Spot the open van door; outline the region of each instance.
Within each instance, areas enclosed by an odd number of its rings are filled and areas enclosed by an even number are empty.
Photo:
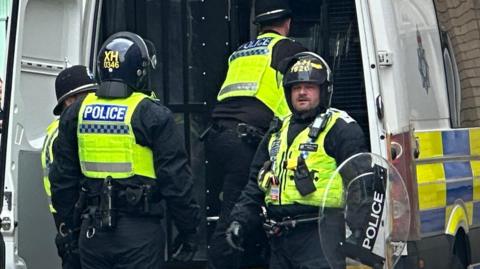
[[[53,108],[56,103],[54,84],[57,74],[68,66],[79,64],[88,65],[91,51],[92,37],[96,31],[94,14],[97,7],[97,1],[72,0],[19,0],[13,2],[9,29],[8,54],[5,84],[3,134],[1,142],[0,171],[3,175],[1,182],[4,200],[1,213],[3,238],[5,242],[4,260],[5,268],[61,268],[54,244],[55,227],[48,209],[47,197],[44,193],[40,158],[46,127],[53,119]]]
[[[10,6],[10,1],[5,1],[0,4],[0,11],[2,31],[0,48],[3,50],[0,54],[3,58],[0,62],[2,65],[0,75],[3,81],[2,90],[3,91],[0,95],[0,120],[2,121],[0,124],[0,195],[4,199],[0,199],[0,221],[1,225],[0,242],[0,268],[6,268],[6,254],[4,232],[11,230],[11,219],[2,213],[11,209],[11,191],[4,191],[5,181],[6,161],[6,145],[7,137],[1,134],[8,131],[8,119],[4,116],[7,114],[3,111],[8,108],[8,97],[11,91],[10,83],[12,75],[12,70],[11,68],[13,60],[9,48],[14,47],[15,41],[16,31],[11,29],[16,23],[18,18],[13,10],[18,10],[18,3],[14,2],[13,7]],[[3,29],[9,29],[6,34]],[[2,100],[6,105],[2,105]]]

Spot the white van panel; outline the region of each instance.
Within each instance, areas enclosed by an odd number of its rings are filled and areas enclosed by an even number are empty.
[[[410,111],[410,119],[413,123],[413,127],[417,130],[445,128],[449,128],[449,110],[443,59],[435,9],[432,1],[404,0],[394,0],[393,4],[398,31],[399,53],[405,56],[400,58],[400,63],[405,71],[405,77],[397,79],[404,79],[408,96],[408,100]]]
[[[54,88],[55,77],[66,65],[78,64],[80,59],[81,31],[81,1],[69,0],[30,0],[26,6],[22,50],[22,72],[20,84],[20,94],[14,101],[20,115],[35,115],[35,117],[24,117],[22,124],[25,129],[25,137],[32,148],[41,149],[45,129],[53,118],[52,110],[56,103]]]
[[[385,126],[387,133],[397,134],[409,131],[412,127],[418,130],[444,128],[449,127],[449,110],[443,61],[439,39],[439,34],[434,7],[432,0],[392,0],[388,1],[369,1],[369,5],[377,53],[383,50],[391,55],[391,65],[378,67],[380,84],[385,110]]]
[[[92,22],[84,22],[84,18],[93,19],[92,15],[87,13],[92,12],[95,1],[88,0],[19,0],[19,9],[17,31],[15,52],[15,62],[13,68],[12,90],[10,102],[9,121],[8,135],[4,192],[11,198],[4,205],[1,218],[7,217],[18,225],[14,230],[13,226],[8,230],[2,230],[6,245],[6,268],[61,268],[54,243],[55,229],[43,187],[42,177],[43,173],[40,164],[40,155],[46,128],[53,119],[53,109],[56,103],[55,82],[56,75],[68,65],[85,64],[90,51],[89,43],[84,39],[85,33],[91,33]]]

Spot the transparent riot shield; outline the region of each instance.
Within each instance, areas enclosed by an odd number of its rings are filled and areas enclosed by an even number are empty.
[[[406,245],[410,224],[410,209],[408,193],[402,178],[397,169],[381,156],[369,153],[362,153],[353,156],[340,165],[330,179],[325,190],[320,211],[319,230],[323,252],[332,268],[337,269],[352,265],[364,265],[373,268],[393,268],[400,257]]]

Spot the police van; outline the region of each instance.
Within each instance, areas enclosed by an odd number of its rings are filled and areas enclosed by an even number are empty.
[[[480,113],[468,118],[464,112],[469,101],[465,82],[472,76],[459,67],[464,56],[457,50],[461,38],[480,43],[477,35],[456,36],[455,27],[448,27],[444,0],[294,0],[291,4],[294,15],[290,36],[328,61],[334,72],[334,90],[332,106],[346,111],[359,122],[367,136],[371,151],[383,157],[398,170],[406,187],[409,199],[410,222],[401,227],[408,230],[407,246],[395,268],[480,268],[480,129],[471,126],[480,126]],[[171,261],[171,242],[176,232],[168,217],[163,221],[168,236],[165,256],[169,268],[205,268],[209,236],[213,231],[220,207],[221,187],[211,183],[216,171],[210,171],[204,152],[204,144],[197,139],[208,124],[210,112],[226,72],[228,55],[240,45],[256,36],[256,29],[252,22],[253,0],[15,0],[12,4],[8,17],[6,63],[4,77],[5,85],[2,100],[4,113],[0,155],[1,229],[0,268],[61,268],[54,244],[55,229],[43,189],[40,155],[46,127],[53,119],[52,110],[55,104],[54,81],[57,74],[68,66],[82,63],[95,72],[96,55],[99,47],[109,35],[122,30],[132,31],[150,40],[156,45],[158,65],[153,78],[154,91],[161,101],[174,112],[177,125],[183,133],[193,172],[196,193],[205,217],[200,229],[202,235],[199,250],[191,264],[176,264]],[[449,7],[453,10],[464,8],[464,13],[479,12],[474,7],[475,0],[464,0],[465,4]],[[473,58],[480,56],[478,50],[472,50]],[[463,13],[450,12],[458,19]]]

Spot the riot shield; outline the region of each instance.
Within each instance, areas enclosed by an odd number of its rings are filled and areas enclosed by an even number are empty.
[[[410,209],[408,193],[402,178],[397,169],[381,156],[369,153],[362,153],[353,156],[340,165],[330,179],[325,189],[320,211],[319,230],[323,251],[331,267],[335,269],[344,268],[350,265],[365,265],[375,269],[385,268],[389,269],[394,267],[406,245],[410,224]]]

